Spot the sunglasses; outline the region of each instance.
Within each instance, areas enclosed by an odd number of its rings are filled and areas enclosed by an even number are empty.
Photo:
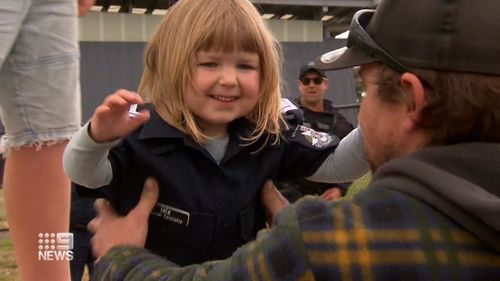
[[[312,78],[313,79],[309,78],[302,77],[304,78],[300,78],[301,83],[306,86],[310,84],[311,80],[315,85],[319,85],[323,82],[324,78],[320,77]]]
[[[376,43],[366,31],[364,28],[368,25],[376,10],[363,9],[355,13],[351,22],[347,44],[347,47],[355,46],[360,48],[364,50],[369,55],[380,60],[388,66],[401,73],[408,72],[408,68],[407,67],[385,51],[381,46]]]

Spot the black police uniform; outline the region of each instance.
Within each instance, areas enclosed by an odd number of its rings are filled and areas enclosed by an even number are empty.
[[[324,112],[316,112],[308,109],[300,104],[300,98],[295,100],[303,112],[303,125],[313,129],[320,132],[325,132],[332,135],[336,135],[340,139],[344,138],[346,135],[354,129],[353,125],[341,114],[334,108],[333,103],[329,100],[325,99],[323,100],[324,108]]]
[[[239,136],[249,136],[255,127],[243,117],[229,124],[230,137],[225,155],[218,165],[209,153],[189,136],[174,128],[162,120],[156,112],[152,111],[150,120],[137,130],[125,138],[121,144],[111,150],[109,157],[113,168],[113,179],[110,185],[97,190],[107,196],[121,214],[125,214],[137,204],[146,178],[153,177],[158,180],[160,188],[159,200],[150,217],[146,248],[182,266],[217,259],[227,258],[241,245],[255,238],[257,231],[265,226],[265,211],[260,199],[261,188],[267,179],[288,179],[310,175],[315,171],[338,144],[338,138],[315,132],[308,128],[297,126],[287,133],[288,138],[282,138],[280,144],[273,146],[269,144],[259,151],[263,142],[259,141],[251,145],[243,146]]]
[[[303,125],[319,132],[324,132],[336,136],[340,139],[344,138],[348,133],[354,129],[353,125],[341,114],[335,109],[332,102],[326,99],[323,100],[324,108],[324,112],[315,112],[301,105],[300,98],[293,100],[302,111],[303,117]],[[320,195],[325,191],[335,185],[328,183],[324,183],[314,182],[303,179],[296,180],[278,182],[278,187],[285,197],[291,202],[293,202],[305,195]],[[335,184],[341,189],[343,194],[345,194],[348,184]]]

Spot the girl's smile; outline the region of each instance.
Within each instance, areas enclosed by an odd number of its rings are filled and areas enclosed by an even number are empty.
[[[233,97],[217,96],[210,96],[217,100],[223,102],[231,102],[237,99],[237,97]]]

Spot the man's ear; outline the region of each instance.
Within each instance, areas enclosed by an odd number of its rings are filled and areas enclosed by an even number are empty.
[[[329,79],[325,78],[324,77],[323,82],[325,87],[328,88],[329,84]]]
[[[411,73],[407,72],[401,75],[400,81],[403,91],[410,94],[407,97],[411,99],[407,105],[407,119],[404,124],[405,128],[410,130],[415,129],[422,118],[422,109],[424,108],[426,97],[425,89],[423,85],[421,80],[415,75]]]

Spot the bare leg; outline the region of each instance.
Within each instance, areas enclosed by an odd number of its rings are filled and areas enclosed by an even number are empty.
[[[14,246],[14,250],[18,265],[20,280],[25,281],[37,280],[64,281],[70,280],[69,264],[68,260],[60,261],[38,261],[38,233],[46,233],[69,232],[70,182],[63,172],[62,163],[62,156],[66,142],[50,146],[44,145],[42,149],[37,152],[35,147],[25,147],[18,150],[12,148],[5,163],[4,182],[4,187],[7,218]]]

